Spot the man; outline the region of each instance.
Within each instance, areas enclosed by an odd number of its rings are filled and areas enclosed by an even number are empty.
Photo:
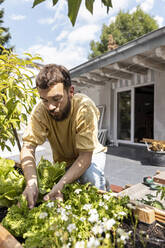
[[[105,164],[105,156],[106,148],[101,145],[98,141],[98,124],[99,112],[92,100],[83,94],[74,94],[74,88],[71,84],[70,75],[67,69],[62,66],[54,64],[50,64],[43,67],[39,73],[36,80],[36,84],[41,100],[32,111],[29,122],[23,137],[23,146],[21,152],[21,164],[26,181],[26,187],[23,193],[28,201],[29,205],[29,208],[33,208],[37,200],[38,194],[38,187],[36,171],[35,156],[35,150],[37,146],[43,144],[47,138],[50,143],[52,150],[54,162],[59,161],[59,162],[64,161],[67,163],[66,173],[60,180],[44,198],[46,200],[63,199],[62,190],[65,184],[73,182],[78,179],[80,183],[90,182],[100,189],[104,190],[105,188],[104,168]]]

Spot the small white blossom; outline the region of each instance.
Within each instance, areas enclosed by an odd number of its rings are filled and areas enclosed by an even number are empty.
[[[85,204],[83,207],[84,210],[90,210],[92,205],[90,204]]]
[[[127,233],[122,229],[120,227],[117,231],[117,232],[120,236],[120,239],[125,245],[126,241],[127,240],[128,240],[130,235],[132,231],[130,231]]]
[[[100,207],[104,206],[104,202],[102,201],[100,201],[99,204]]]
[[[102,225],[95,225],[92,229],[92,230],[95,235],[100,234],[102,234],[104,230]]]
[[[118,194],[114,192],[110,192],[112,193],[109,193],[110,197],[116,197],[117,195]]]
[[[90,209],[89,212],[89,214],[97,214],[97,210],[95,209]]]
[[[75,244],[75,248],[85,248],[85,242],[83,241],[79,241]]]
[[[54,207],[54,202],[48,202],[46,206],[50,208],[53,207]]]
[[[109,200],[111,196],[106,194],[102,196],[104,197],[103,198],[108,201]]]
[[[92,223],[97,222],[98,222],[99,217],[100,216],[96,213],[93,214],[92,213],[88,219],[88,221]]]
[[[67,205],[64,207],[68,210],[72,209],[71,208],[71,205]]]
[[[127,214],[123,211],[122,211],[117,214],[124,216]]]
[[[106,205],[103,207],[107,210],[108,210],[108,206]]]
[[[61,217],[62,220],[67,221],[68,220],[68,216],[64,214],[62,214]]]
[[[67,228],[67,230],[71,233],[75,228],[76,230],[76,225],[74,224],[69,224]]]
[[[78,194],[83,190],[81,189],[76,189],[74,192],[77,194]]]
[[[110,219],[108,220],[103,223],[105,230],[111,230],[111,229],[116,222],[114,219]]]
[[[48,215],[49,214],[45,212],[41,212],[43,213],[40,213],[39,218],[42,219],[46,218]]]
[[[85,217],[80,217],[80,219],[79,217],[80,221],[84,222],[86,219]]]
[[[88,242],[87,244],[87,248],[95,248],[99,246],[100,244],[100,243],[96,238],[92,237],[91,237]]]

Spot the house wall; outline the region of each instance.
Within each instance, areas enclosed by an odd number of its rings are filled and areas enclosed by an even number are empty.
[[[165,72],[156,72],[155,75],[155,97],[154,116],[154,139],[163,140],[165,140]]]

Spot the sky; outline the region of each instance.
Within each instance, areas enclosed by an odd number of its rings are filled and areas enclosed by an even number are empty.
[[[87,11],[83,0],[82,2],[75,26],[73,27],[67,15],[67,0],[60,0],[56,6],[52,7],[52,0],[47,0],[33,8],[32,9],[33,0],[5,0],[1,6],[4,10],[4,27],[8,27],[12,38],[9,44],[15,47],[14,52],[21,57],[23,56],[24,52],[29,52],[33,55],[38,54],[43,58],[43,64],[52,63],[60,64],[65,66],[69,69],[73,68],[87,61],[90,50],[90,41],[93,40],[98,41],[101,33],[101,29],[103,24],[109,25],[113,21],[120,10],[132,13],[139,4],[143,10],[153,16],[157,21],[160,27],[165,26],[165,0],[112,0],[113,8],[110,8],[108,15],[106,9],[101,3],[101,0],[95,0],[93,16],[89,11]]]

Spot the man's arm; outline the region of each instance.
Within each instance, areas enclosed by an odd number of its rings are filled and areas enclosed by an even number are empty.
[[[38,196],[38,190],[37,175],[36,171],[35,154],[35,146],[28,144],[30,145],[25,144],[27,145],[23,145],[21,152],[21,164],[24,174],[26,182],[26,187],[23,193],[23,194],[26,198],[29,204],[29,208],[33,208],[37,200]]]
[[[44,200],[52,200],[57,199],[62,200],[63,196],[61,192],[65,184],[71,183],[78,179],[87,169],[90,166],[93,152],[80,152],[78,157],[73,164],[67,171],[63,177],[60,180],[44,198]]]

